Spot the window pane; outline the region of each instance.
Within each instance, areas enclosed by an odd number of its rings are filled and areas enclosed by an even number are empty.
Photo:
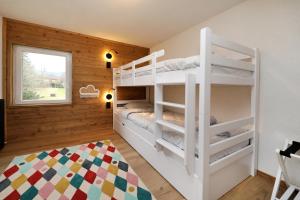
[[[22,67],[22,100],[27,101],[38,100],[36,101],[66,100],[66,57],[64,56],[49,55],[29,52],[23,52]]]

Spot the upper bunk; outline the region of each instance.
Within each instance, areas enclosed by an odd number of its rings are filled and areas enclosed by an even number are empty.
[[[201,79],[209,79],[211,84],[238,85],[255,85],[258,72],[258,50],[241,45],[235,42],[229,41],[216,35],[208,28],[201,29],[200,44],[200,55],[197,55],[185,58],[178,58],[166,60],[159,62],[157,60],[165,55],[165,51],[161,50],[122,66],[114,69],[113,72],[114,87],[121,86],[150,86],[156,83],[169,84],[184,84],[186,79],[186,74],[195,74],[196,79],[196,83],[200,84],[203,80]],[[146,63],[146,65],[142,67],[139,66]]]

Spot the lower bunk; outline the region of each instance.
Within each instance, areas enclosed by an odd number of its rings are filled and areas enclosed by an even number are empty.
[[[165,148],[160,149],[156,148],[156,137],[154,133],[154,116],[152,106],[144,106],[141,108],[122,107],[114,110],[114,129],[135,149],[169,182],[187,199],[197,200],[201,199],[202,180],[200,173],[201,165],[198,152],[198,148],[195,149],[195,173],[191,175],[187,173],[182,158]],[[252,160],[252,148],[250,140],[246,140],[215,154],[210,156],[210,164],[212,165],[217,162],[220,162],[224,159],[231,157],[232,162],[228,163],[221,168],[210,173],[210,192],[209,199],[217,199],[219,198],[251,174]],[[179,137],[178,134],[174,134],[173,130],[165,129],[163,131],[162,138],[174,147],[184,151],[183,138]],[[216,143],[231,137],[234,137],[246,131],[246,129],[221,133],[211,138],[211,144]],[[163,115],[166,121],[171,121],[179,125],[183,125],[183,114],[167,111]],[[238,152],[249,148],[248,154],[239,157],[233,156]],[[216,124],[217,120],[211,116],[211,124]],[[198,138],[195,138],[195,142],[198,144]]]

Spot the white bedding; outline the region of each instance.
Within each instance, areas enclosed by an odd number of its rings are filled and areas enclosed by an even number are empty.
[[[154,133],[154,114],[155,113],[140,109],[138,113],[136,109],[117,109],[119,114],[123,117],[131,121],[138,126],[143,128],[147,130],[152,133]],[[163,131],[162,138],[180,148],[184,150],[184,140],[183,136],[167,128],[163,127]],[[249,141],[246,141],[227,149],[212,156],[211,157],[210,162],[213,162],[230,154],[249,145]],[[184,116],[178,113],[167,111],[163,113],[163,119],[170,122],[174,123],[180,126],[184,126]],[[246,131],[244,130],[235,130],[228,133],[218,135],[211,138],[210,142],[215,143],[225,139],[239,134]],[[196,143],[196,156],[198,153],[198,143]],[[196,142],[199,138],[195,138]],[[197,127],[196,128],[197,131]]]
[[[193,57],[181,58],[171,59],[160,62],[157,63],[157,73],[167,72],[172,71],[187,70],[195,68],[200,67],[200,56],[191,56]],[[213,74],[217,74],[233,76],[237,76],[246,78],[252,76],[252,72],[243,70],[229,68],[227,67],[216,66],[212,66],[211,71]],[[150,66],[146,66],[141,68],[136,69],[136,77],[151,75],[152,73]],[[131,72],[131,70],[125,70],[122,76],[123,79],[130,78],[132,77]],[[144,69],[146,70],[142,70],[142,68]]]

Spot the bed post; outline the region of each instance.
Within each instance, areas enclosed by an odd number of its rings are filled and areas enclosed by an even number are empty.
[[[252,145],[253,143],[253,151],[252,160],[251,175],[254,176],[255,176],[257,171],[257,158],[258,136],[257,138],[258,132],[258,113],[259,103],[258,105],[259,99],[259,70],[260,72],[259,66],[260,60],[259,51],[258,49],[254,49],[254,56],[255,56],[252,62],[255,66],[254,67],[254,86],[252,87],[251,94],[251,115],[253,118],[254,119],[253,130],[254,131]]]
[[[132,84],[135,85],[135,68],[136,64],[134,60],[132,63]]]
[[[211,30],[208,28],[202,28],[200,36],[200,70],[201,74],[200,74],[199,101],[199,154],[201,163],[200,176],[202,180],[201,191],[201,195],[199,199],[204,200],[209,200],[210,187],[209,176],[210,178],[209,161],[209,151],[210,137],[209,133],[210,119],[210,111],[211,107],[210,104],[211,98],[210,100],[211,92],[211,74],[210,76],[211,68],[211,51],[212,53],[211,44]]]
[[[153,55],[151,59],[152,70],[153,80],[154,86],[156,82],[156,69],[157,57],[157,53],[155,52],[151,55]]]
[[[115,68],[113,68],[113,109],[114,111],[117,107],[117,91],[116,82],[115,78],[117,69]]]
[[[193,175],[195,171],[195,151],[196,145],[195,138],[196,134],[195,127],[196,105],[195,107],[196,92],[195,94],[196,88],[196,78],[195,74],[186,74],[185,81],[185,120],[184,124],[185,129],[184,148],[185,149],[184,154],[184,164],[189,174]]]
[[[159,104],[156,103],[163,100],[163,86],[162,84],[158,84],[156,78],[157,57],[157,53],[155,52],[151,60],[151,64],[153,69],[152,74],[153,72],[154,90],[154,105],[155,121],[160,120],[163,118],[163,106]],[[162,132],[158,124],[156,122],[155,125],[155,134],[156,140],[162,137]],[[156,144],[155,145],[156,149],[159,150],[162,148]]]

